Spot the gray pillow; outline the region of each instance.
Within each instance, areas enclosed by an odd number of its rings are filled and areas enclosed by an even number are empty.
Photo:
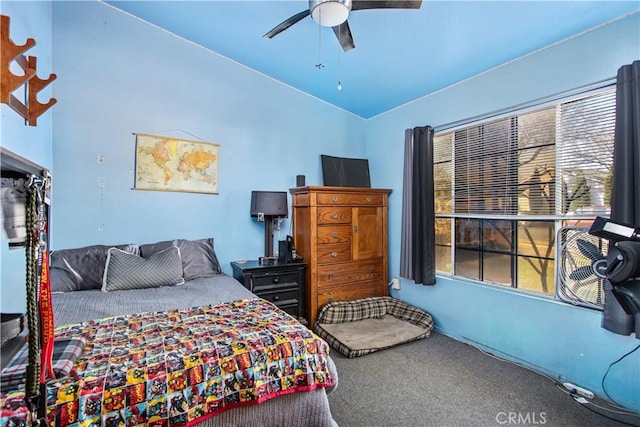
[[[139,247],[136,245],[128,245],[95,245],[71,249],[55,250],[50,253],[50,272],[51,288],[52,292],[67,292],[92,289],[101,289],[103,281],[104,271],[108,250],[113,247],[139,254]]]
[[[210,277],[222,273],[222,271],[214,249],[214,238],[204,238],[206,239],[193,240],[179,239],[159,242],[152,244],[145,244],[140,246],[140,252],[142,257],[148,257],[157,252],[173,246],[179,248],[182,261],[183,274],[184,280],[190,280],[201,277]]]
[[[155,253],[146,258],[115,248],[109,249],[104,273],[102,292],[118,290],[143,289],[180,284],[184,283],[180,250],[176,247],[171,247]]]

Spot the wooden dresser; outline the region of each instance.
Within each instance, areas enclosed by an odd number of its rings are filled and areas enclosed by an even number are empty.
[[[350,300],[374,296],[388,295],[388,244],[387,240],[388,216],[388,196],[392,190],[349,187],[331,187],[307,186],[289,189],[293,199],[293,229],[296,251],[307,265],[306,273],[305,306],[309,327],[313,327],[319,310],[327,302],[341,300]]]

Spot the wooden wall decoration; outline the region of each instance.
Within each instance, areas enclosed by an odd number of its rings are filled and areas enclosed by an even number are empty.
[[[0,14],[0,102],[5,103],[25,119],[30,126],[37,126],[37,118],[50,108],[58,101],[54,97],[45,103],[41,103],[37,98],[38,93],[58,77],[53,73],[46,79],[40,79],[37,75],[37,58],[33,56],[25,56],[25,52],[36,44],[34,38],[28,38],[23,45],[17,45],[11,40],[9,31],[10,17]],[[25,86],[25,103],[19,100],[12,93],[21,86]],[[11,65],[14,61],[23,71],[23,75],[16,75],[11,70]]]

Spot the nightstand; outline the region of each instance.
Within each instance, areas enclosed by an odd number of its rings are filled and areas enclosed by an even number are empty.
[[[305,324],[304,299],[304,284],[306,263],[292,263],[282,264],[278,263],[268,264],[261,264],[255,260],[243,262],[239,261],[231,262],[234,278],[240,282],[248,289],[256,295],[273,303],[284,311],[296,317],[301,323]]]

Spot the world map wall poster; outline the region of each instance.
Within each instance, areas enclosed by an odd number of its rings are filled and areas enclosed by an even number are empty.
[[[142,190],[189,192],[214,194],[218,194],[218,144],[178,139],[169,137],[141,134],[136,134],[135,174],[135,189]]]

